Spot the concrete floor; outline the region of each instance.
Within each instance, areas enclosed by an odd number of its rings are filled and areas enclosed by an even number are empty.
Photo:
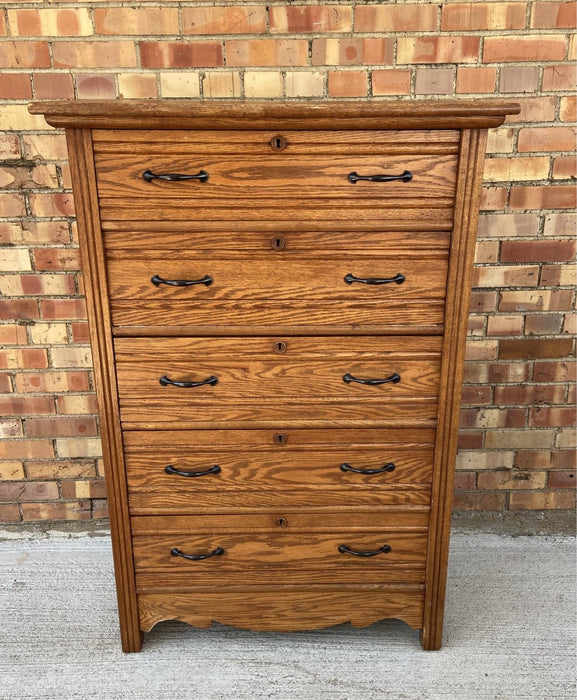
[[[452,537],[444,645],[440,652],[421,652],[417,633],[399,621],[385,621],[360,630],[347,625],[319,631],[284,635],[248,632],[215,625],[211,630],[196,630],[180,623],[161,623],[146,638],[141,654],[123,655],[119,647],[110,544],[108,537],[87,537],[0,541],[0,699],[44,698],[120,699],[257,700],[372,700],[377,698],[474,700],[484,698],[551,700],[576,697],[575,672],[575,539],[568,537],[517,537],[459,534]]]

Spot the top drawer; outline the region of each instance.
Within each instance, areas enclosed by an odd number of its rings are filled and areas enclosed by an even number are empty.
[[[356,219],[360,216],[370,221],[397,216],[398,209],[422,211],[414,218],[446,218],[446,211],[452,209],[456,183],[458,142],[452,132],[296,132],[275,135],[267,132],[169,132],[153,135],[140,132],[115,137],[115,131],[105,137],[101,132],[95,132],[95,158],[99,201],[103,220],[157,221],[197,219],[213,221],[274,220]]]

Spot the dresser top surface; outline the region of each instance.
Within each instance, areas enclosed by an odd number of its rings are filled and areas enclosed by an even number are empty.
[[[56,127],[79,128],[140,129],[272,129],[276,128],[295,129],[361,130],[366,129],[430,129],[489,128],[501,125],[508,114],[519,114],[520,108],[518,103],[502,100],[453,100],[305,101],[204,101],[184,100],[100,100],[34,102],[29,105],[29,111],[34,114],[43,114],[49,124]]]

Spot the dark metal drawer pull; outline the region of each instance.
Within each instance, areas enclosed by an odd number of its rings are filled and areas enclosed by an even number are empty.
[[[338,547],[338,551],[341,553],[345,553],[350,554],[354,556],[361,557],[371,557],[379,555],[379,554],[388,553],[391,551],[391,547],[386,544],[379,549],[375,551],[363,552],[350,549],[349,547],[343,544]]]
[[[170,554],[175,557],[181,557],[187,560],[193,561],[197,561],[204,560],[210,558],[214,556],[222,556],[225,552],[224,548],[218,547],[211,552],[206,554],[187,554],[183,553],[180,549],[176,548],[171,549]]]
[[[351,467],[348,463],[342,463],[340,466],[341,471],[346,472],[352,472],[365,475],[370,475],[379,474],[385,472],[391,472],[395,470],[395,463],[388,463],[379,468],[373,469],[360,469]]]
[[[400,180],[406,182],[412,180],[412,172],[405,170],[402,174],[398,175],[360,175],[356,172],[351,172],[348,176],[348,181],[353,184],[359,181],[382,182],[386,182]]]
[[[348,384],[352,382],[361,384],[374,386],[381,385],[387,383],[399,383],[401,380],[401,376],[395,372],[391,376],[384,379],[359,379],[348,373],[343,376],[343,381]]]
[[[218,382],[218,378],[215,376],[211,376],[205,380],[198,382],[183,382],[175,381],[170,379],[165,375],[159,379],[160,384],[164,386],[170,385],[175,386],[181,388],[193,388],[208,385],[215,386]]]
[[[392,283],[402,284],[405,280],[405,276],[400,273],[391,278],[359,278],[352,274],[353,273],[348,273],[344,278],[345,283],[350,284],[355,282],[360,283],[371,285],[381,285],[385,284]]]
[[[142,176],[145,181],[150,182],[155,179],[173,182],[191,180],[197,180],[201,182],[205,182],[209,179],[209,175],[206,171],[202,170],[195,174],[178,174],[174,173],[162,174],[156,174],[149,170],[143,172]]]
[[[173,465],[167,465],[164,470],[167,474],[176,475],[184,477],[199,477],[212,474],[217,474],[222,471],[220,465],[214,465],[207,469],[203,471],[184,471],[176,469]]]
[[[209,286],[213,283],[213,279],[211,276],[207,275],[200,279],[194,280],[169,280],[162,278],[158,275],[154,275],[151,279],[151,282],[157,287],[161,284],[180,287],[184,287],[202,284]]]

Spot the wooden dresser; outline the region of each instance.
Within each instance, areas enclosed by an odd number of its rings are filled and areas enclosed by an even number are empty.
[[[356,102],[292,103],[149,101],[145,102],[47,102],[30,105],[52,125],[66,128],[77,211],[106,469],[123,650],[139,651],[143,634],[161,620],[178,619],[203,628],[215,621],[251,629],[286,631],[318,628],[349,621],[359,627],[392,616],[420,630],[424,649],[439,649],[441,639],[459,399],[486,132],[519,107],[505,102]]]

